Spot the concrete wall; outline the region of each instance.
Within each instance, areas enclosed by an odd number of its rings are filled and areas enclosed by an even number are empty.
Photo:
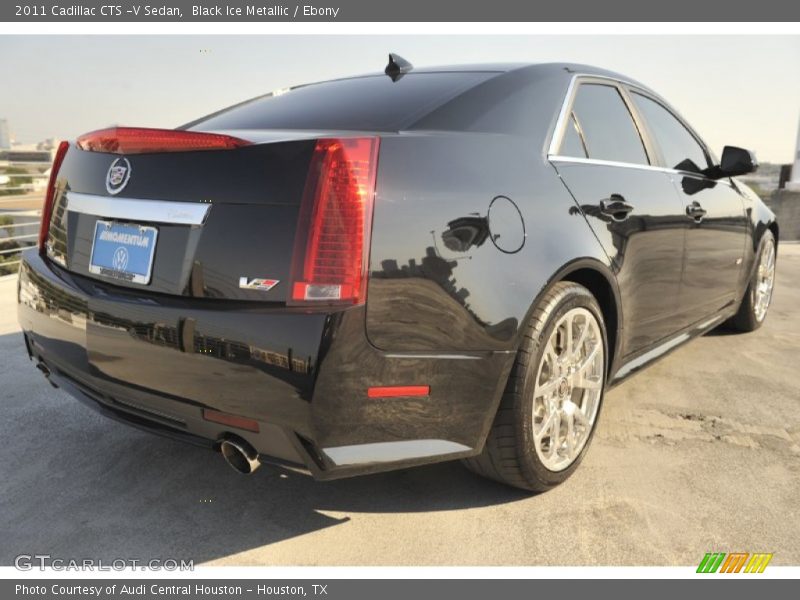
[[[800,240],[800,192],[796,191],[790,191],[785,190],[778,190],[769,197],[765,198],[766,202],[777,216],[781,241],[796,241]]]

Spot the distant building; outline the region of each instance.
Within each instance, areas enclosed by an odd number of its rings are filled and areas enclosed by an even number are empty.
[[[53,151],[47,150],[26,149],[16,146],[10,150],[0,150],[0,161],[5,161],[13,163],[31,163],[26,166],[36,167],[48,167],[52,161],[53,157]]]
[[[9,149],[11,146],[10,134],[8,126],[8,121],[5,119],[0,119],[0,149]]]
[[[36,150],[44,150],[51,151],[55,150],[58,146],[60,141],[54,138],[48,138],[43,141],[36,144]]]

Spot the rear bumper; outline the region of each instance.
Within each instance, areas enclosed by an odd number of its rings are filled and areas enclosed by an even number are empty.
[[[228,434],[244,438],[263,456],[305,466],[317,479],[329,479],[469,456],[481,451],[513,359],[512,353],[498,352],[431,354],[386,353],[375,348],[366,340],[364,307],[329,313],[288,309],[282,306],[153,295],[145,297],[94,280],[70,274],[31,251],[24,253],[20,271],[18,315],[32,359],[48,368],[51,381],[108,416],[157,433],[214,448]],[[369,386],[430,385],[428,397],[374,399],[367,396]],[[259,433],[244,431],[202,419],[205,407],[258,421]]]

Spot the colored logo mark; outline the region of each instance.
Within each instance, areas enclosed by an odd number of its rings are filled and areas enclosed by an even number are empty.
[[[701,561],[697,569],[696,573],[763,573],[773,556],[773,553],[706,553],[704,557]]]

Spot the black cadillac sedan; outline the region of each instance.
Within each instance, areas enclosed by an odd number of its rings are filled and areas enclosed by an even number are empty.
[[[749,151],[727,145],[718,158],[665,100],[639,82],[605,70],[575,64],[487,65],[418,69],[392,55],[385,72],[306,85],[256,98],[171,130],[118,127],[89,133],[58,148],[44,207],[39,247],[25,253],[19,275],[19,317],[29,355],[50,382],[107,415],[144,429],[214,448],[238,471],[249,474],[264,461],[291,463],[323,480],[454,459],[485,476],[528,490],[545,491],[568,478],[586,454],[606,390],[685,342],[723,323],[742,332],[756,330],[766,317],[772,295],[779,228],[772,212],[736,177],[757,169]]]

